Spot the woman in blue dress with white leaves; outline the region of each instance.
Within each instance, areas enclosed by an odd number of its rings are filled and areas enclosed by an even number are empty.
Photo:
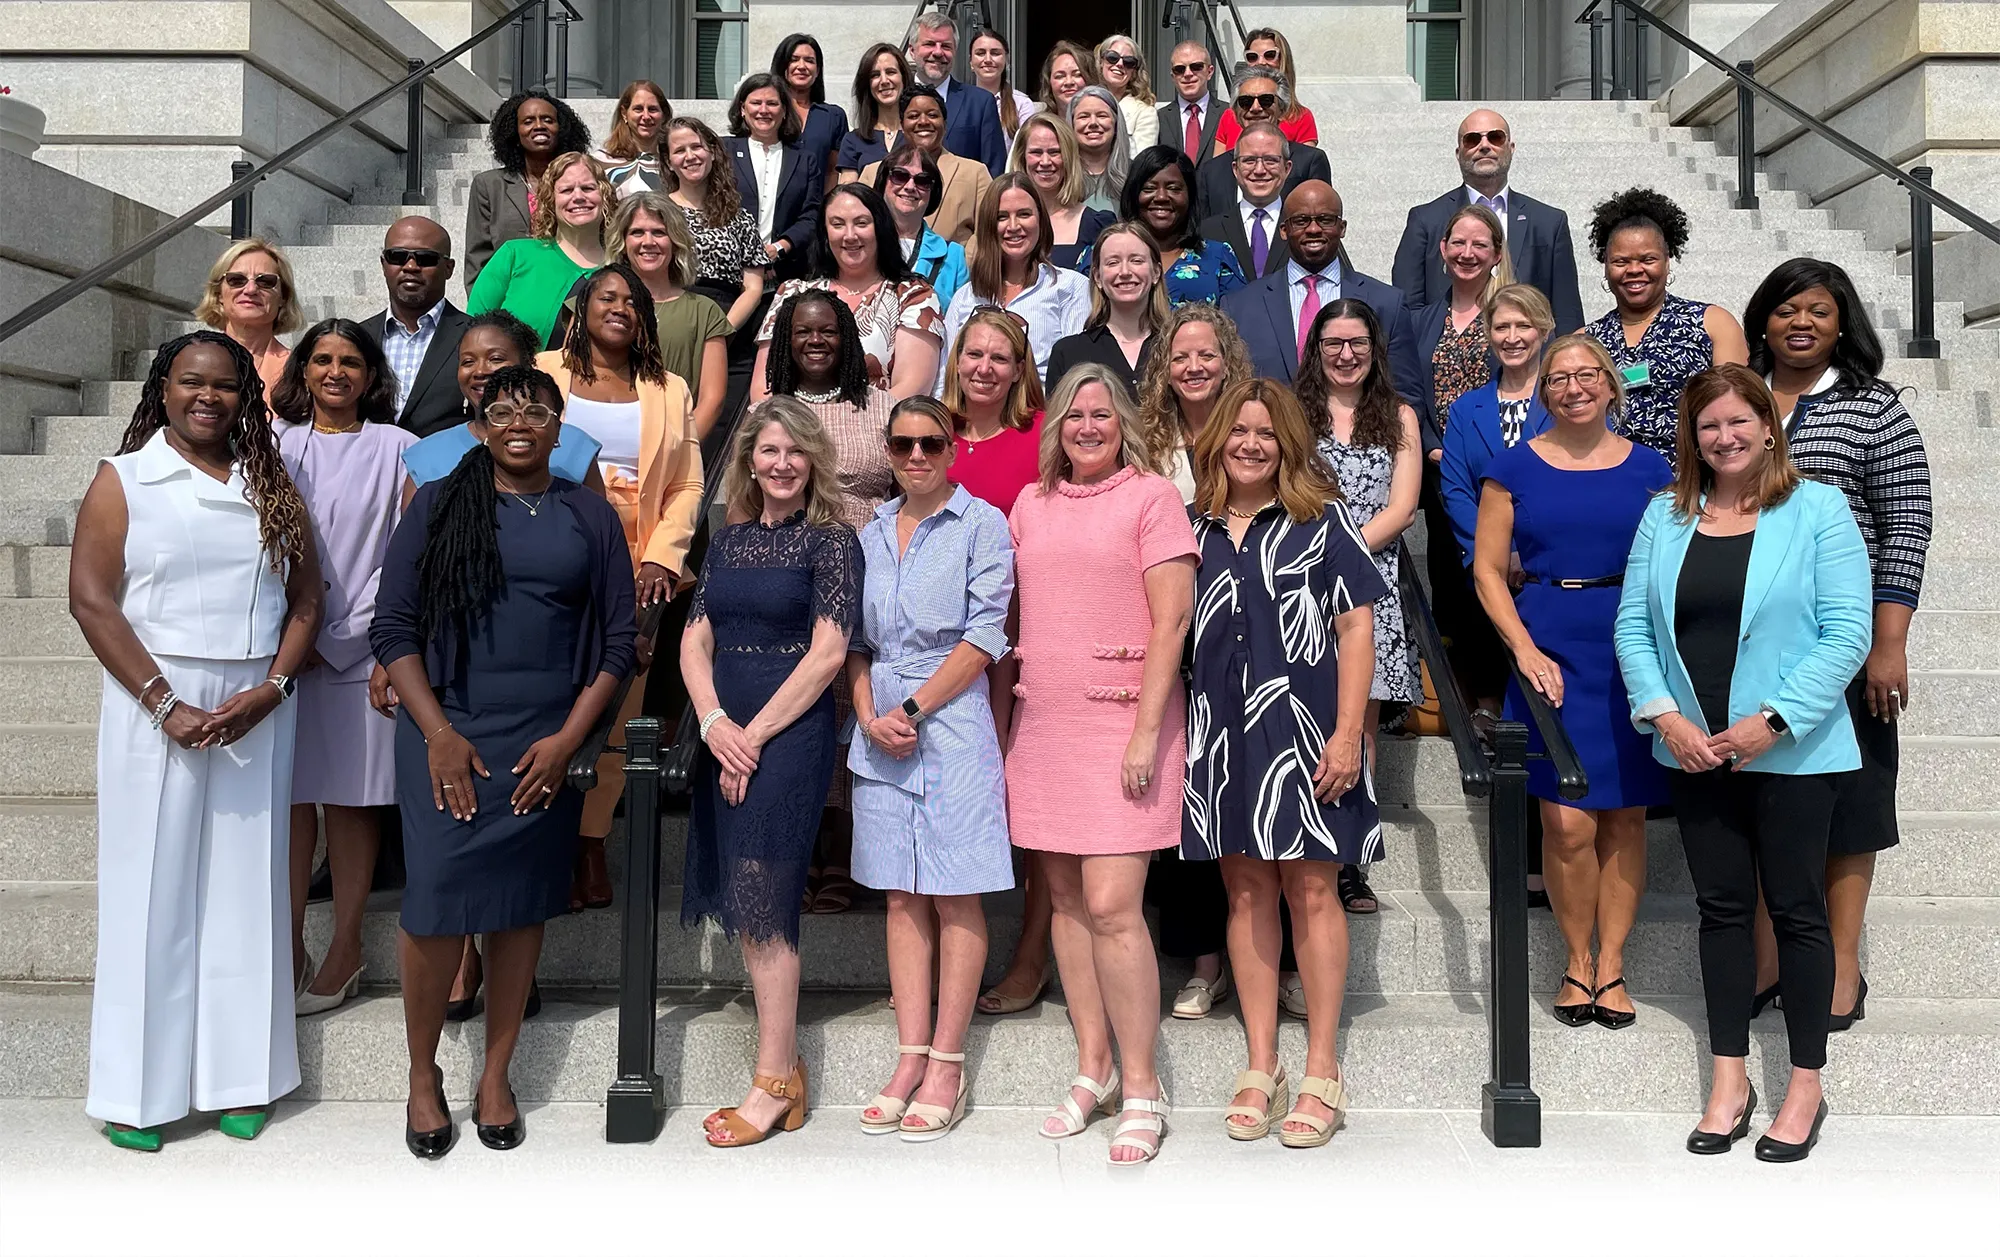
[[[864,1132],[898,1131],[907,1143],[943,1137],[964,1115],[968,1092],[963,1046],[987,955],[987,930],[979,895],[1013,886],[1002,760],[987,691],[987,667],[1007,653],[1006,617],[1013,590],[1013,551],[1004,514],[946,478],[955,454],[952,416],[940,402],[924,396],[898,404],[883,436],[902,495],[880,506],[860,537],[865,571],[860,628],[847,657],[858,730],[847,759],[854,776],[854,876],[861,884],[887,892],[889,965],[900,1039],[898,1066],[889,1084],[860,1115]],[[936,972],[937,1020],[931,1024],[930,990]]]

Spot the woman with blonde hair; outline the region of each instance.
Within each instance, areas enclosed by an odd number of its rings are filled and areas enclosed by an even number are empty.
[[[1126,34],[1113,34],[1102,41],[1096,48],[1100,83],[1116,97],[1124,117],[1132,153],[1138,153],[1158,142],[1158,103],[1153,93],[1146,64],[1135,42]]]
[[[468,293],[468,314],[479,315],[495,309],[505,309],[527,323],[545,343],[551,340],[559,312],[573,285],[583,274],[605,263],[605,217],[617,197],[597,165],[586,153],[562,153],[549,163],[537,185],[530,236],[501,243]]]
[[[743,1104],[718,1110],[703,1121],[707,1143],[717,1148],[742,1147],[804,1124],[808,1102],[806,1073],[797,1051],[798,931],[808,868],[837,754],[831,681],[843,666],[860,611],[860,560],[856,535],[839,519],[839,492],[831,441],[803,402],[776,397],[753,408],[739,428],[723,483],[729,507],[745,521],[723,527],[711,545],[682,640],[680,662],[705,750],[698,756],[683,880],[682,921],[687,926],[712,917],[740,944],[756,997],[758,1040],[753,1082]]]
[[[1014,137],[1008,169],[1029,174],[1048,214],[1051,232],[1050,262],[1060,269],[1072,269],[1103,228],[1117,220],[1113,207],[1087,207],[1083,170],[1075,133],[1061,116],[1041,112],[1028,119]]]
[[[1091,308],[1082,330],[1058,341],[1050,350],[1044,381],[1051,390],[1076,363],[1091,361],[1110,367],[1135,393],[1148,365],[1154,340],[1172,314],[1163,282],[1162,254],[1152,234],[1136,223],[1120,222],[1104,230],[1091,248]]]
[[[1138,393],[1140,422],[1146,433],[1147,445],[1157,460],[1155,469],[1172,480],[1188,504],[1194,501],[1195,485],[1190,452],[1223,390],[1255,375],[1246,346],[1232,319],[1210,304],[1190,303],[1172,311],[1158,335],[1158,348],[1149,359]]]
[[[1081,330],[1089,307],[1089,281],[1079,273],[1051,265],[1052,233],[1047,211],[1027,173],[1009,171],[996,179],[981,200],[970,258],[970,280],[955,293],[944,317],[945,344],[955,343],[957,330],[978,306],[995,305],[1020,318],[1027,333],[1036,371],[1041,371],[1056,340]]]
[[[629,197],[643,191],[659,192],[665,184],[665,141],[672,118],[670,101],[664,90],[651,80],[639,79],[628,84],[617,99],[612,129],[602,148],[590,154],[605,170],[606,178],[619,197]]]
[[[1056,42],[1045,56],[1041,69],[1039,105],[1042,111],[1053,116],[1066,119],[1070,105],[1078,91],[1097,82],[1095,62],[1090,50],[1067,39]]]
[[[696,273],[696,247],[685,216],[666,194],[643,190],[624,197],[613,214],[608,228],[607,261],[628,263],[651,294],[658,323],[658,345],[664,370],[686,382],[694,397],[693,420],[697,439],[706,439],[721,415],[728,386],[728,343],[732,328],[725,313],[712,299],[692,289]]]
[[[266,392],[276,389],[291,351],[277,337],[305,326],[290,263],[276,246],[263,238],[251,237],[230,244],[209,271],[202,298],[193,312],[195,318],[212,328],[224,332],[249,352]]]

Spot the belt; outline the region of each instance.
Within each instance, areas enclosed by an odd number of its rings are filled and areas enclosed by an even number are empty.
[[[1524,578],[1525,582],[1546,584],[1560,589],[1571,590],[1622,586],[1625,580],[1623,573],[1599,577],[1580,579],[1560,579],[1546,578],[1533,574],[1527,574]]]

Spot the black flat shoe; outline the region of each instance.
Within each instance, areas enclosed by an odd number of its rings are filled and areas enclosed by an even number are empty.
[[[1858,1021],[1865,1019],[1865,1001],[1868,989],[1864,974],[1860,979],[1856,998],[1850,1013],[1846,1015],[1831,1015],[1829,1023],[1829,1032],[1841,1032],[1849,1030]]]
[[[473,1116],[479,1141],[488,1148],[500,1151],[512,1150],[524,1141],[524,1127],[519,1107],[510,1088],[510,1102],[516,1110],[514,1118],[503,1124],[487,1124],[480,1121],[476,1096]]]
[[[1735,1126],[1724,1135],[1696,1129],[1688,1137],[1686,1143],[1687,1152],[1699,1155],[1715,1155],[1729,1152],[1736,1143],[1747,1136],[1757,1104],[1757,1094],[1752,1083],[1747,1099]]]
[[[1551,910],[1552,906],[1545,888],[1543,889],[1528,889],[1527,894],[1527,906],[1532,910]]]
[[[1629,1012],[1610,1009],[1594,1002],[1592,1006],[1595,1021],[1604,1027],[1616,1030],[1630,1027],[1636,1020],[1636,1011]],[[1625,986],[1622,976],[1600,987],[1593,993],[1593,1001],[1607,991],[1616,987]]]
[[[450,1151],[455,1141],[456,1125],[450,1118],[450,1110],[441,1081],[438,1085],[437,1097],[440,1109],[446,1114],[447,1120],[445,1126],[429,1131],[418,1131],[410,1124],[406,1105],[406,1146],[411,1154],[421,1159],[432,1160],[440,1159]]]
[[[1590,1024],[1595,1018],[1596,1010],[1594,1003],[1586,1002],[1581,1004],[1567,1005],[1553,1004],[1552,1010],[1557,1019],[1567,1025],[1574,1027]],[[1563,985],[1573,986],[1594,998],[1594,994],[1588,986],[1565,974],[1563,978]]]
[[[1775,981],[1772,985],[1756,993],[1751,1008],[1750,1017],[1753,1021],[1768,1007],[1776,1003],[1780,995],[1780,986]]]
[[[1782,1163],[1802,1161],[1807,1158],[1819,1139],[1822,1125],[1829,1112],[1827,1102],[1823,1098],[1819,1105],[1808,1136],[1803,1144],[1787,1143],[1773,1139],[1767,1135],[1760,1137],[1755,1146],[1755,1156],[1760,1161]]]

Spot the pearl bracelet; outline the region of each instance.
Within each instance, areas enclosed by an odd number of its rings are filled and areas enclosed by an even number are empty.
[[[717,707],[702,718],[698,731],[699,738],[705,744],[713,727],[721,720],[727,717],[724,708]]]

